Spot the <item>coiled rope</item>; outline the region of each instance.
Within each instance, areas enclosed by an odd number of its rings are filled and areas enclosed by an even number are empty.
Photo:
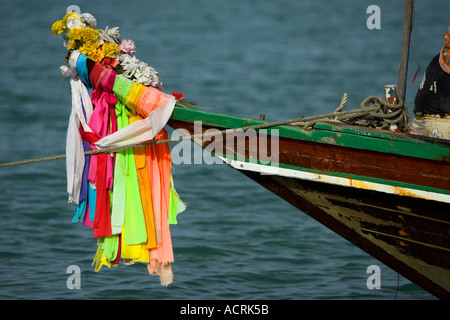
[[[185,140],[195,140],[219,133],[226,133],[230,130],[236,131],[254,129],[260,129],[286,125],[304,127],[311,130],[317,122],[329,121],[346,123],[351,120],[367,116],[372,116],[374,121],[383,123],[383,129],[391,124],[397,123],[402,120],[399,115],[406,110],[402,101],[394,105],[377,96],[371,96],[365,99],[361,104],[361,109],[342,111],[346,104],[348,99],[347,93],[344,93],[340,105],[335,111],[331,113],[307,117],[300,117],[295,119],[270,122],[261,124],[210,132],[195,134],[160,140],[155,140],[118,147],[113,147],[87,151],[83,155],[92,155],[104,153],[113,153],[127,149],[159,144],[177,142]],[[67,158],[65,154],[58,155],[40,158],[4,163],[0,164],[0,168],[36,163]],[[181,103],[176,105],[183,106]]]

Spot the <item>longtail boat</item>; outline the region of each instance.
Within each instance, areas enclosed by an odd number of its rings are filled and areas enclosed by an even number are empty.
[[[201,110],[178,103],[168,124],[191,138],[194,142],[212,153],[227,164],[282,198],[405,277],[440,299],[450,299],[450,141],[393,130],[362,125],[364,117],[347,117],[345,121],[338,121],[335,112],[331,116],[318,118],[308,124],[293,121],[282,124],[272,124],[262,119],[252,119]],[[402,70],[398,98],[404,101],[410,26],[405,22],[401,66]],[[408,1],[406,11],[412,16],[411,7],[413,3]],[[385,114],[389,114],[390,103],[384,103]],[[253,129],[254,136],[249,135],[246,129]]]
[[[202,133],[215,128],[223,135],[224,149],[210,150],[229,165],[276,194],[409,279],[440,298],[450,298],[450,141],[333,122],[317,122],[312,129],[287,125],[269,128],[264,135],[256,128],[258,155],[270,154],[271,158],[277,158],[271,153],[278,152],[279,163],[264,164],[260,159],[251,159],[251,143],[242,144],[234,143],[234,150],[227,149],[227,134],[222,130],[264,124],[265,120],[256,120],[185,108],[176,106],[168,125],[176,129],[184,129],[196,136],[195,121],[202,121]],[[277,129],[279,151],[272,149],[270,133]],[[212,143],[210,139],[196,139],[195,142],[205,148]],[[245,131],[235,136],[244,138]],[[267,149],[261,149],[266,143]]]

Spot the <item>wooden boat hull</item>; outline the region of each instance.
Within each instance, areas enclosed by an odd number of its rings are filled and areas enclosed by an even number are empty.
[[[449,277],[450,253],[448,243],[448,236],[450,228],[450,219],[439,212],[450,212],[450,205],[417,198],[413,199],[398,195],[380,194],[380,192],[339,186],[330,187],[324,183],[303,180],[291,178],[271,176],[264,176],[254,172],[242,172],[247,176],[281,197],[341,236],[348,240],[390,267],[436,296],[443,299],[449,299]]]
[[[450,297],[450,143],[401,134],[334,124],[322,123],[315,130],[287,127],[278,127],[268,131],[258,130],[256,143],[226,144],[230,136],[225,134],[215,135],[213,153],[228,164],[306,213],[321,223],[442,300]],[[207,132],[212,129],[238,128],[260,123],[261,121],[190,110],[176,109],[169,123],[175,129],[184,129],[191,134],[199,133],[193,121],[202,121],[201,132]],[[211,139],[193,141],[205,148],[212,145]],[[277,159],[277,163],[267,163],[264,154]],[[277,137],[275,142],[269,138],[276,131]]]

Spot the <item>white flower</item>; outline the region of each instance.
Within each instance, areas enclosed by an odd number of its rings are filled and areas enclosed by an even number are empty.
[[[92,14],[88,13],[84,13],[80,15],[81,19],[87,24],[92,27],[95,28],[97,24],[97,22],[95,18]]]
[[[71,20],[69,21],[68,19],[67,25],[68,29],[72,29],[73,27],[78,26],[86,27],[86,24],[80,20]]]
[[[141,61],[134,56],[131,56],[127,54],[122,54],[118,59],[123,70],[123,75],[128,78],[132,80],[147,86],[158,86],[159,82],[159,76],[157,71],[146,63]]]
[[[121,65],[123,66],[123,75],[128,78],[132,79],[133,78],[136,71],[139,66],[140,61],[136,58],[127,54],[126,54],[119,56],[119,61],[121,61]]]
[[[152,86],[157,85],[157,84],[159,80],[158,74],[155,70],[155,69],[149,66],[144,63],[142,63],[136,71],[135,74],[136,81],[144,85],[148,86]]]
[[[99,35],[101,39],[107,42],[114,42],[118,44],[120,43],[120,38],[119,27],[116,27],[109,29],[108,25],[105,29],[106,30],[101,30]]]

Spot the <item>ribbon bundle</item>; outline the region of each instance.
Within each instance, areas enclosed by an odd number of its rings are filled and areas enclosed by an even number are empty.
[[[112,42],[95,40],[98,47],[93,57],[103,57],[97,61],[82,52],[79,48],[87,45],[95,47],[81,36],[77,38],[74,28],[87,28],[85,23],[93,18],[90,14],[84,23],[75,12],[54,24],[55,34],[67,31],[73,35],[69,40],[68,66],[61,66],[63,74],[70,77],[72,97],[72,109],[68,123],[66,146],[67,188],[70,203],[76,204],[73,221],[92,228],[98,247],[93,263],[97,272],[104,264],[108,267],[118,266],[121,259],[127,264],[138,262],[146,263],[150,274],[160,276],[161,284],[166,286],[173,281],[172,263],[174,259],[169,224],[177,224],[176,215],[185,210],[185,205],[180,199],[174,187],[171,171],[171,154],[168,144],[151,145],[109,153],[85,155],[84,151],[123,146],[148,141],[168,138],[165,126],[171,115],[177,98],[163,92],[159,80],[147,86],[117,71],[119,51],[113,56],[97,52]],[[71,41],[80,41],[74,46]]]

